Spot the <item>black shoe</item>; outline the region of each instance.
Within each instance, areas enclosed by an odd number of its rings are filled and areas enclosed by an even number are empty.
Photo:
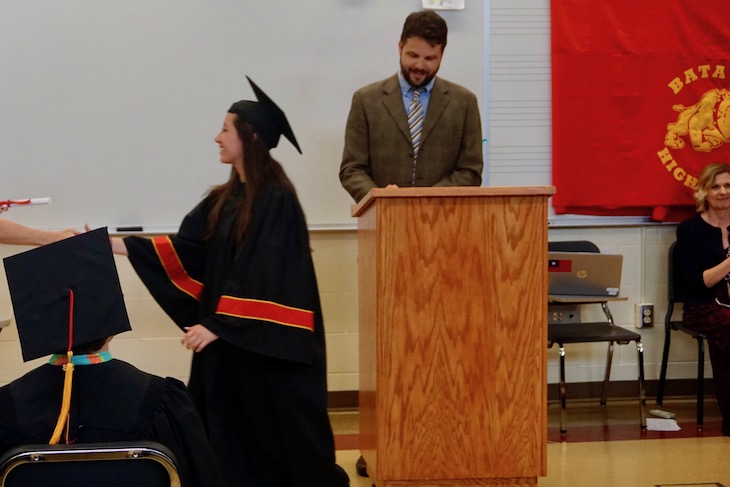
[[[361,476],[364,477],[369,477],[368,473],[367,472],[367,466],[366,462],[362,456],[359,456],[359,457],[356,462],[356,473]]]

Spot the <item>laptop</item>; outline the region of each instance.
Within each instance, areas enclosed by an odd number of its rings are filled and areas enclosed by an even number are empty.
[[[576,298],[582,296],[593,298],[598,297],[618,297],[620,288],[623,255],[582,252],[548,252],[548,292],[551,296],[556,295],[563,295]]]

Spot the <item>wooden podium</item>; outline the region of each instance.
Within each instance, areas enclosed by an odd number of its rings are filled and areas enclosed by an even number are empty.
[[[547,343],[547,199],[555,189],[548,187],[375,188],[351,210],[358,219],[360,381],[359,404],[361,454],[367,462],[369,476],[377,487],[444,486],[537,486],[537,477],[546,475],[547,415],[546,347]]]

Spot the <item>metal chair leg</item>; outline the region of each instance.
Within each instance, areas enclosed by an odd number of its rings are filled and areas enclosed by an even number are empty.
[[[607,403],[607,386],[610,379],[610,373],[612,362],[613,350],[614,342],[609,342],[607,360],[606,368],[604,376],[604,381],[602,385],[601,399],[600,403],[602,407],[605,407]],[[601,306],[608,323],[612,325],[614,324],[614,322],[610,309],[605,301]]]
[[[704,414],[704,355],[705,357],[704,348],[704,341],[702,337],[697,338],[698,344],[698,362],[697,395],[697,425],[698,431],[702,431]]]
[[[611,369],[612,365],[612,359],[614,346],[614,342],[609,342],[607,356],[606,367],[604,376],[604,380],[602,386],[601,393],[600,406],[605,407],[607,403],[607,389],[610,378]]]
[[[612,315],[608,306],[607,303],[603,302],[605,303],[601,303],[602,308],[609,324],[613,325],[614,321]]]
[[[560,361],[559,359],[560,371],[559,398],[561,410],[560,413],[560,434],[564,436],[567,432],[566,427],[567,418],[566,405],[566,391],[565,368],[565,349],[563,344],[559,344],[559,353]]]
[[[639,397],[639,409],[641,430],[647,430],[646,413],[645,384],[643,350],[643,346],[641,342],[637,340],[636,344],[638,357],[638,365],[639,369],[638,373]]]
[[[656,403],[658,406],[662,406],[663,402],[668,364],[669,353],[671,337],[671,326],[667,323],[665,326],[665,338],[663,350],[659,382],[657,392]]]

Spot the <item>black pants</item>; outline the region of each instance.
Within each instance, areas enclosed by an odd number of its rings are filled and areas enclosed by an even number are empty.
[[[686,327],[707,337],[711,364],[712,365],[715,393],[723,420],[722,425],[723,434],[730,435],[730,308],[719,305],[713,301],[685,306],[683,320]]]

